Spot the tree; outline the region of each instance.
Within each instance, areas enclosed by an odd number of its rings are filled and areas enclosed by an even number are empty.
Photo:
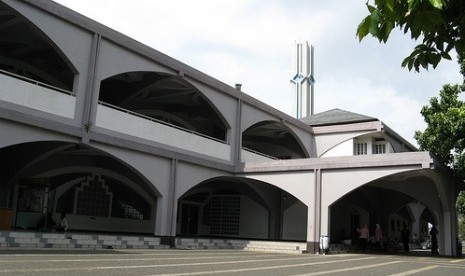
[[[415,131],[415,138],[419,145],[421,150],[428,150],[435,154],[438,159],[453,169],[455,176],[460,179],[465,179],[465,146],[465,103],[459,99],[459,95],[462,91],[462,85],[454,85],[446,84],[440,92],[440,99],[434,97],[430,99],[429,105],[423,106],[421,113],[428,127],[423,131]]]
[[[366,3],[369,13],[369,15],[362,20],[357,29],[357,36],[360,41],[369,34],[377,38],[381,42],[386,43],[392,30],[398,26],[405,33],[410,32],[412,39],[417,40],[422,37],[422,43],[416,46],[410,55],[403,60],[402,65],[403,67],[407,66],[409,70],[415,69],[418,72],[422,66],[425,70],[431,65],[434,69],[442,59],[451,59],[450,53],[454,48],[459,56],[465,57],[465,0],[374,0],[374,5]]]
[[[449,166],[454,172],[455,177],[459,180],[465,182],[465,102],[459,99],[460,94],[465,91],[465,59],[461,58],[459,61],[464,80],[461,85],[458,84],[454,85],[446,84],[440,92],[440,100],[436,97],[431,98],[429,104],[424,106],[420,112],[427,124],[427,128],[423,132],[419,131],[415,131],[415,137],[421,149],[430,151],[438,157],[440,161]],[[465,215],[465,206],[463,212]]]
[[[427,150],[431,152],[441,161],[452,169],[455,180],[463,185],[465,181],[465,102],[460,100],[459,96],[465,89],[465,85],[454,85],[446,84],[440,92],[440,99],[434,97],[430,99],[429,105],[423,106],[421,113],[427,123],[427,127],[423,132],[419,131],[415,131],[415,138],[420,146],[420,150]],[[465,192],[461,191],[458,196],[456,204],[457,211],[459,215],[460,236],[465,238]],[[465,61],[462,60],[461,66],[463,74],[465,72]]]

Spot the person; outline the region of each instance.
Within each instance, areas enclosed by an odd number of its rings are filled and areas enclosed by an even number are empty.
[[[68,228],[68,224],[67,220],[66,215],[65,213],[62,213],[60,219],[60,225],[57,226],[56,230],[58,231],[62,231],[67,232]]]
[[[439,255],[438,250],[438,245],[437,236],[438,232],[437,228],[433,225],[430,231],[431,241],[431,251],[432,255]]]
[[[404,227],[401,233],[401,237],[403,245],[403,248],[405,252],[409,252],[409,245],[410,233],[406,226],[404,224]]]
[[[367,227],[366,223],[362,228],[362,229],[357,228],[357,230],[360,234],[360,238],[359,236],[360,242],[360,246],[362,251],[365,252],[367,246],[369,235],[368,225]]]
[[[377,250],[381,249],[383,245],[382,243],[383,239],[382,231],[379,223],[376,224],[375,233],[375,245]]]

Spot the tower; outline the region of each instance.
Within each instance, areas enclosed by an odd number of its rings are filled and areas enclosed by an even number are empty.
[[[293,69],[295,74],[291,81],[294,93],[294,109],[296,116],[298,119],[309,116],[314,115],[314,85],[315,81],[314,76],[314,47],[305,42],[305,44],[296,42],[295,45],[294,52]]]

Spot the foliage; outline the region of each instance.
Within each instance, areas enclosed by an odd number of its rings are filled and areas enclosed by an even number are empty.
[[[360,41],[369,34],[377,38],[381,42],[387,42],[391,32],[394,28],[398,27],[406,33],[410,32],[412,39],[417,40],[422,38],[422,41],[402,63],[403,67],[407,66],[409,70],[415,69],[417,72],[422,67],[427,70],[430,64],[434,69],[442,59],[451,59],[450,53],[454,48],[458,55],[465,56],[465,0],[374,0],[374,4],[366,3],[369,13],[369,15],[362,20],[357,29],[357,36]]]
[[[465,221],[464,217],[465,217],[463,214],[459,214],[458,223],[458,231],[460,240],[465,240]]]
[[[459,99],[460,94],[464,91],[465,85],[452,85],[446,84],[440,92],[440,100],[436,97],[431,98],[429,104],[422,108],[421,113],[427,123],[427,127],[424,132],[416,131],[415,136],[421,150],[428,150],[437,156],[439,160],[451,168],[457,181],[463,184],[465,180],[465,102]],[[456,205],[458,213],[465,217],[465,192],[461,191],[458,197]],[[465,61],[461,58],[462,72],[465,73]]]
[[[428,125],[424,132],[416,131],[415,138],[419,144],[421,150],[428,150],[434,153],[441,161],[455,169],[461,169],[458,166],[465,149],[465,103],[457,98],[461,92],[460,85],[454,85],[446,84],[440,92],[440,99],[434,97],[430,99],[430,105],[423,106],[421,113]]]
[[[463,216],[465,216],[465,191],[461,191],[458,197],[457,202],[457,212]],[[465,221],[461,222],[465,225]],[[465,238],[465,235],[462,237]]]

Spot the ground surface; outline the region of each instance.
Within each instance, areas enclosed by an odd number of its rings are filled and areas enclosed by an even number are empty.
[[[427,253],[419,254],[414,253],[399,255],[371,254],[340,254],[318,255],[307,254],[297,255],[267,253],[232,250],[115,250],[111,249],[101,250],[64,250],[48,249],[38,250],[2,249],[0,253],[0,275],[148,275],[290,275],[387,275],[465,275],[465,258],[431,257]]]

